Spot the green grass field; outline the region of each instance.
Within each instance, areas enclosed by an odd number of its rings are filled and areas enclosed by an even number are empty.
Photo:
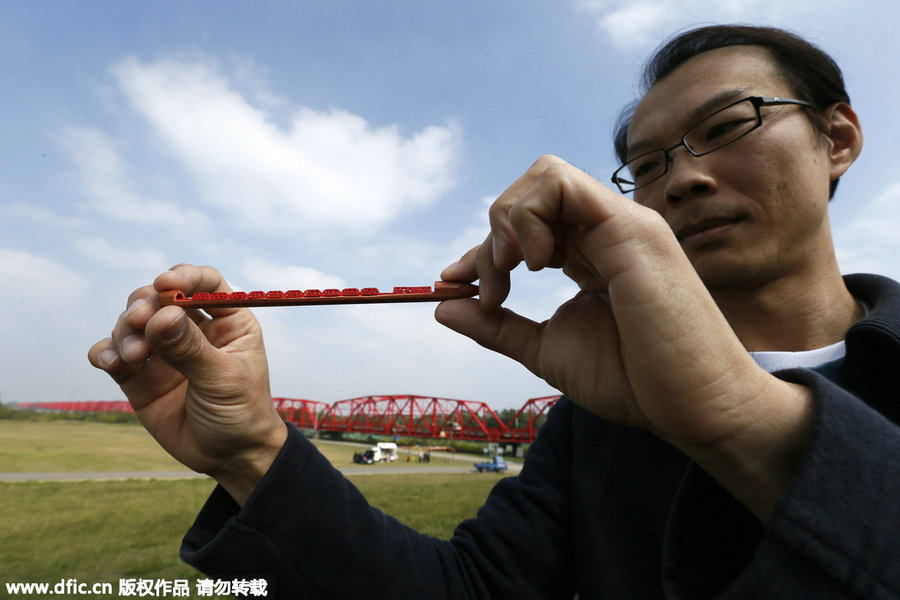
[[[188,470],[158,446],[149,434],[141,426],[132,424],[106,424],[93,422],[62,420],[37,421],[0,419],[0,472],[130,471],[135,470],[161,471]]]
[[[209,479],[153,480],[0,483],[0,585],[9,582],[57,582],[71,577],[83,582],[111,582],[117,592],[119,578],[187,579],[192,582],[202,576],[177,558],[180,541],[215,484]],[[184,468],[164,453],[143,429],[136,425],[54,421],[39,422],[0,420],[0,472],[115,471],[170,471]],[[447,539],[460,521],[474,515],[498,477],[494,475],[448,474],[370,475],[351,478],[372,504],[425,534]],[[351,465],[354,448],[325,443],[319,447],[337,467]],[[431,466],[439,466],[443,461],[433,460]],[[0,597],[7,590],[0,586]]]

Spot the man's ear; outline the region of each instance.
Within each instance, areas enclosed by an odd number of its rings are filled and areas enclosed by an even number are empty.
[[[843,175],[860,154],[863,144],[862,130],[857,116],[849,104],[841,102],[830,107],[824,116],[828,127],[827,137],[830,145],[829,157],[831,164],[831,182],[836,180]]]

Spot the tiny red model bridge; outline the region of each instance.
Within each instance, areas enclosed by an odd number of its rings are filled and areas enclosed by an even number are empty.
[[[313,429],[321,433],[357,433],[389,436],[513,443],[530,443],[550,407],[558,400],[559,396],[553,396],[531,399],[506,423],[484,402],[411,395],[392,395],[388,396],[368,396],[339,401],[330,405],[309,400],[275,399],[284,418],[302,428]]]
[[[310,429],[320,433],[342,434],[347,433],[454,440],[465,440],[516,444],[532,442],[550,407],[559,399],[558,395],[529,399],[506,423],[484,402],[411,395],[364,396],[330,404],[306,399],[274,398],[276,407],[283,418],[302,429]],[[19,404],[22,408],[87,412],[133,411],[127,401],[100,402],[54,402]]]

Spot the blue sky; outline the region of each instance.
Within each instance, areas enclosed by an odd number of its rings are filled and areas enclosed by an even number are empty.
[[[636,73],[648,53],[666,36],[695,24],[737,21],[790,27],[827,49],[842,66],[867,139],[863,156],[844,178],[831,210],[842,271],[874,271],[900,279],[900,180],[895,136],[900,132],[897,5],[891,0],[873,2],[756,0],[677,3],[658,0],[370,2],[322,2],[0,2],[0,127],[0,389],[2,402],[121,399],[118,388],[86,363],[90,344],[109,333],[130,291],[180,261],[215,265],[239,289],[425,285],[487,233],[486,205],[543,153],[557,154],[606,182],[615,165],[609,136],[619,109],[636,95]],[[433,323],[432,305],[258,309],[269,351],[273,394],[328,402],[362,395],[407,393],[486,401],[501,409],[554,391],[507,359],[492,354]],[[538,320],[546,317],[575,290],[559,273],[516,273],[510,306]]]

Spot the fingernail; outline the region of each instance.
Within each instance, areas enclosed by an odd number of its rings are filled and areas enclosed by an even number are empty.
[[[122,340],[120,350],[120,355],[123,357],[134,356],[143,351],[143,346],[144,342],[136,335],[129,335]]]
[[[100,367],[104,370],[108,370],[119,358],[119,354],[114,350],[110,349],[105,349],[98,357],[98,362]]]
[[[186,329],[187,325],[186,317],[183,313],[163,331],[161,335],[164,340],[173,341],[182,335]]]
[[[126,316],[131,314],[133,312],[147,304],[146,300],[142,299],[137,299],[129,305],[126,311]]]

